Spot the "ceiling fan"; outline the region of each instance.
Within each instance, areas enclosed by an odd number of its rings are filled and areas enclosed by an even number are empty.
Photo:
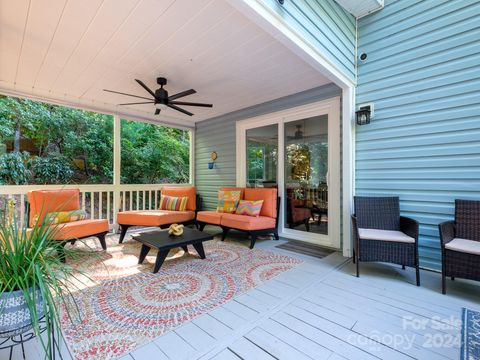
[[[155,92],[146,86],[141,80],[135,79],[135,81],[147,91],[153,98],[144,97],[120,92],[111,90],[104,89],[104,91],[148,100],[144,102],[123,103],[117,105],[126,105],[149,104],[151,103],[155,105],[155,115],[159,115],[162,110],[168,107],[190,116],[194,115],[194,114],[179,107],[178,105],[185,106],[212,107],[212,104],[198,103],[179,101],[175,100],[196,93],[194,89],[187,90],[170,96],[168,95],[168,91],[163,88],[167,83],[167,79],[163,77],[157,77],[157,83],[161,86]]]
[[[293,136],[287,136],[287,139],[292,140],[300,140],[304,139],[304,135],[303,126],[302,124],[299,124],[295,125],[296,130]]]

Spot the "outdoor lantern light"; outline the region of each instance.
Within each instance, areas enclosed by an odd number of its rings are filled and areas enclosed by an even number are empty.
[[[372,115],[371,106],[369,105],[365,106],[360,106],[358,110],[356,112],[356,123],[359,125],[365,125],[370,123],[371,117]]]

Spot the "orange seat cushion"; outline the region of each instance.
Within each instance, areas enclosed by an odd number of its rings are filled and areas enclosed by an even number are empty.
[[[275,219],[271,217],[267,217],[263,216],[255,217],[245,215],[227,214],[223,214],[221,221],[221,225],[231,228],[236,229],[247,231],[256,230],[271,229],[275,228]]]
[[[80,209],[80,193],[79,189],[57,189],[53,190],[35,190],[28,193],[28,198],[30,205],[29,222],[29,226],[32,227],[38,214],[38,223],[41,223],[47,212],[54,212],[78,210]]]
[[[109,222],[105,219],[86,219],[88,220],[83,220],[60,224],[54,228],[54,240],[67,240],[86,237],[106,232],[108,232],[109,228]]]
[[[221,213],[213,211],[201,211],[197,213],[197,221],[215,225],[220,225],[222,216],[226,213]]]
[[[136,211],[127,211],[118,213],[117,218],[117,222],[122,225],[149,226],[157,226],[169,224],[186,222],[195,219],[195,211],[180,211],[158,210],[138,210]]]
[[[245,192],[244,199],[247,200],[263,200],[263,204],[260,212],[260,216],[264,216],[273,218],[277,217],[277,188],[245,188]]]
[[[188,197],[187,206],[186,205],[186,210],[191,211],[195,211],[196,209],[196,188],[194,187],[163,187],[161,190],[161,194],[163,195],[175,197]]]

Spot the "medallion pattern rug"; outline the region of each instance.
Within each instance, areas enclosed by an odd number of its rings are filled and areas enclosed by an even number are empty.
[[[121,356],[150,341],[185,322],[210,311],[248,290],[300,264],[301,260],[270,251],[258,249],[251,250],[247,247],[230,242],[210,241],[204,243],[207,258],[201,261],[194,249],[189,247],[189,255],[180,250],[173,250],[157,274],[151,273],[157,252],[152,249],[143,265],[137,265],[140,244],[132,240],[119,244],[116,236],[109,239],[108,252],[97,252],[96,256],[84,257],[80,260],[69,260],[73,265],[80,268],[87,273],[92,281],[81,290],[74,294],[80,314],[79,319],[72,321],[64,314],[62,318],[62,328],[65,339],[75,359],[109,359]]]
[[[463,308],[462,313],[462,342],[461,353],[460,360],[476,360],[480,359],[480,312],[465,308]]]

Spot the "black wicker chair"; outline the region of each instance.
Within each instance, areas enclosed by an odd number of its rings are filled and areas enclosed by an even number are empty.
[[[399,197],[369,197],[355,196],[354,201],[355,213],[352,217],[352,221],[354,236],[354,261],[356,265],[357,278],[359,275],[359,262],[387,262],[402,265],[403,270],[407,266],[416,268],[416,285],[420,286],[419,266],[418,255],[418,238],[419,226],[417,221],[406,217],[400,216],[399,201]]]
[[[473,280],[480,281],[480,201],[466,200],[457,200],[455,202],[455,220],[441,223],[439,227],[442,255],[442,293],[446,294],[446,277],[449,276],[453,281],[455,277]]]

